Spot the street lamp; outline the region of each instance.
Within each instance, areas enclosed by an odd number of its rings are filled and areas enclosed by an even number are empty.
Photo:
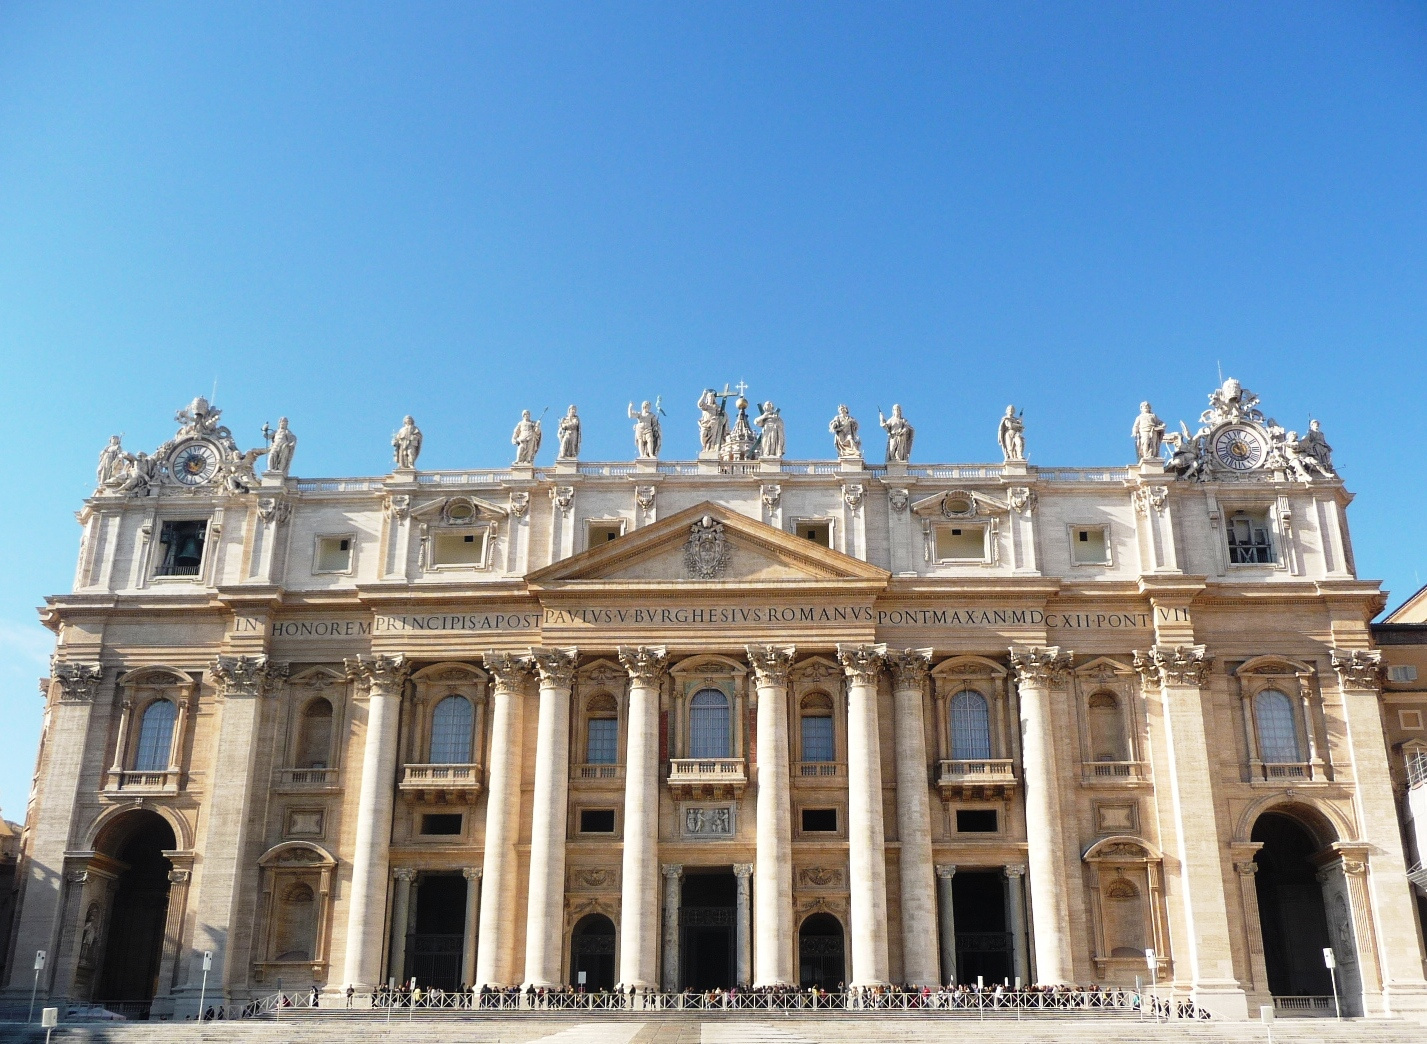
[[[1341,1022],[1341,1007],[1336,980],[1336,958],[1332,947],[1325,947],[1322,952],[1325,965],[1330,972],[1333,990],[1336,1018]]]
[[[1152,978],[1152,994],[1153,1002],[1155,1007],[1154,1014],[1155,1021],[1158,1022],[1157,993],[1157,957],[1154,948],[1147,948],[1145,952],[1146,962]]]

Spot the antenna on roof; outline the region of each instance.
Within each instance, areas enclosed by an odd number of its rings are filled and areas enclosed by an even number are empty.
[[[1222,365],[1216,359],[1216,365],[1218,372],[1218,377],[1219,385],[1222,386],[1224,381],[1222,370]]]
[[[218,382],[217,378],[215,377],[213,384],[212,394],[210,398],[210,405],[216,405],[216,390]]]

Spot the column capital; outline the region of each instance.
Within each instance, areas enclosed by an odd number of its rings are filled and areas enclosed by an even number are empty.
[[[886,656],[886,644],[865,644],[853,645],[837,644],[837,656],[849,679],[854,682],[875,683]]]
[[[184,868],[175,868],[168,872],[168,880],[173,884],[181,884],[186,883],[190,880],[191,874],[191,870]]]
[[[629,674],[632,680],[653,683],[657,682],[663,675],[667,667],[667,649],[663,646],[619,646],[617,650],[618,658]]]
[[[394,879],[410,884],[415,878],[418,873],[414,868],[395,868],[392,872]]]
[[[1182,687],[1202,687],[1206,682],[1214,660],[1213,654],[1208,654],[1203,644],[1191,646],[1179,646],[1155,645],[1147,652],[1134,652],[1132,661],[1134,668],[1139,671],[1146,685],[1153,687],[1173,686]]]
[[[910,649],[888,653],[886,659],[894,677],[894,688],[898,690],[921,690],[929,673],[933,649]]]
[[[567,690],[571,688],[575,671],[578,661],[578,649],[573,647],[565,648],[535,648],[531,650],[531,659],[542,685]]]
[[[796,651],[795,646],[777,646],[769,644],[756,645],[751,644],[746,646],[746,652],[754,671],[757,685],[786,685]]]
[[[219,683],[219,696],[226,698],[250,698],[273,694],[278,683],[289,675],[289,664],[272,662],[266,655],[251,655],[233,656],[219,655],[209,668],[210,672]]]
[[[518,692],[533,673],[533,665],[530,657],[508,652],[488,651],[482,654],[482,661],[494,679],[496,691]]]
[[[1011,864],[1004,867],[1004,873],[1007,878],[1013,879],[1023,877],[1026,873],[1027,868],[1025,864]]]
[[[369,658],[356,657],[345,659],[344,664],[348,678],[364,684],[372,695],[399,695],[410,671],[410,664],[405,656],[399,654],[392,656],[379,655]]]
[[[754,872],[754,864],[750,863],[733,864],[733,871],[736,877],[742,881],[746,881],[751,878]]]
[[[1015,672],[1018,685],[1043,687],[1062,681],[1069,672],[1073,656],[1071,651],[1063,651],[1057,646],[1014,646],[1010,648],[1010,663]]]
[[[1252,860],[1247,860],[1234,863],[1234,868],[1239,875],[1246,877],[1253,877],[1258,871],[1258,864]]]
[[[1332,649],[1331,654],[1332,667],[1338,675],[1340,688],[1376,691],[1381,691],[1383,670],[1381,652],[1376,650],[1344,650]]]
[[[480,880],[483,875],[483,868],[479,867],[467,867],[462,870],[462,874],[465,879],[469,881],[474,880]]]
[[[936,864],[935,871],[937,877],[944,880],[948,880],[953,879],[957,871],[957,864]]]
[[[683,868],[682,864],[662,864],[661,871],[663,876],[671,881],[679,879],[683,873]]]
[[[51,659],[51,677],[60,687],[60,701],[65,702],[93,703],[96,696],[103,671],[102,664],[85,662],[62,662],[55,658]]]

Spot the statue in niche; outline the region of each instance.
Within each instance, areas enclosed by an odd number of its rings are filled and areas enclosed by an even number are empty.
[[[998,428],[998,439],[1006,462],[1022,462],[1026,460],[1024,431],[1023,412],[1018,414],[1013,404],[1008,406]]]
[[[581,423],[577,413],[576,406],[572,404],[568,409],[567,414],[561,418],[558,427],[559,448],[558,455],[559,459],[573,460],[578,458],[581,444]]]
[[[856,458],[861,456],[862,448],[858,434],[859,424],[851,415],[848,407],[844,404],[839,406],[837,415],[830,421],[829,429],[834,438],[835,449],[838,456]]]
[[[1140,404],[1140,412],[1137,416],[1132,427],[1132,437],[1135,443],[1140,460],[1156,460],[1160,458],[1162,446],[1167,426],[1153,413],[1151,404],[1146,400]]]
[[[642,401],[640,410],[636,412],[632,401],[628,407],[628,416],[635,421],[634,434],[638,456],[642,458],[657,458],[662,444],[662,432],[658,414],[659,410],[657,397],[653,407],[648,400]]]
[[[100,453],[96,475],[98,488],[106,488],[123,475],[126,469],[127,455],[121,444],[121,436],[115,434]]]
[[[1315,419],[1310,421],[1309,429],[1299,442],[1298,449],[1305,459],[1311,458],[1317,468],[1328,478],[1336,478],[1331,461],[1332,448],[1326,441],[1319,421]]]
[[[410,414],[404,417],[403,426],[393,435],[392,442],[395,462],[399,470],[414,470],[422,446],[423,436]]]
[[[89,966],[93,964],[95,948],[99,933],[98,914],[98,903],[91,903],[87,911],[82,929],[79,948],[78,963],[82,966]]]
[[[280,417],[279,426],[273,434],[268,451],[268,470],[287,476],[295,451],[297,440],[289,427],[288,417]]]
[[[914,427],[903,417],[902,408],[899,404],[894,404],[891,417],[884,417],[879,408],[879,422],[881,427],[887,431],[886,462],[908,463],[912,448],[914,436]]]
[[[721,450],[728,428],[728,422],[726,410],[726,394],[722,396],[713,389],[705,389],[699,399],[697,405],[701,413],[699,423],[701,453],[716,454]]]
[[[532,420],[530,410],[523,410],[521,418],[513,430],[512,443],[516,448],[516,464],[533,465],[541,443],[542,435],[541,420]]]
[[[772,401],[767,401],[761,404],[761,412],[754,422],[761,428],[756,451],[758,457],[774,459],[783,457],[786,447],[784,423],[779,411]]]

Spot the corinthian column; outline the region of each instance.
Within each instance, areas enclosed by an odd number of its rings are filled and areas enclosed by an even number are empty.
[[[524,691],[532,670],[529,658],[489,651],[482,658],[494,681],[490,765],[483,853],[483,899],[480,912],[475,985],[509,986],[515,981],[514,932],[518,884],[516,845],[518,841],[522,767]]]
[[[668,660],[664,646],[619,648],[618,655],[630,676],[622,870],[620,984],[627,986],[658,988],[659,911],[658,907],[659,713],[660,683]]]
[[[850,881],[850,928],[852,959],[851,986],[870,986],[889,982],[886,893],[885,834],[883,820],[881,758],[877,706],[877,680],[886,650],[884,645],[838,646],[838,656],[848,679],[848,746],[849,792],[848,838]]]
[[[367,694],[367,720],[353,853],[353,866],[344,964],[343,981],[360,989],[381,983],[381,959],[389,862],[389,843],[398,742],[398,725],[401,697],[409,666],[403,656],[346,660],[347,676],[365,687]]]
[[[540,987],[556,987],[562,983],[561,968],[563,923],[571,687],[578,655],[575,649],[534,650],[532,655],[539,678],[539,713],[532,820],[526,941],[525,984]]]
[[[749,644],[746,650],[755,673],[757,697],[757,828],[754,873],[754,924],[755,932],[753,986],[794,984],[793,945],[790,782],[787,681],[796,648]]]
[[[1064,840],[1058,792],[1059,780],[1050,693],[1052,684],[1065,678],[1073,655],[1056,647],[1016,647],[1011,649],[1011,663],[1017,675],[1022,731],[1022,753],[1033,930],[1038,981],[1045,984],[1074,982],[1069,926],[1069,904],[1064,869]]]
[[[913,985],[940,985],[935,880],[932,851],[927,758],[923,709],[923,692],[930,665],[931,649],[923,649],[891,654],[887,658],[893,674],[895,762],[897,777],[897,815],[900,844],[900,879],[904,982]]]

